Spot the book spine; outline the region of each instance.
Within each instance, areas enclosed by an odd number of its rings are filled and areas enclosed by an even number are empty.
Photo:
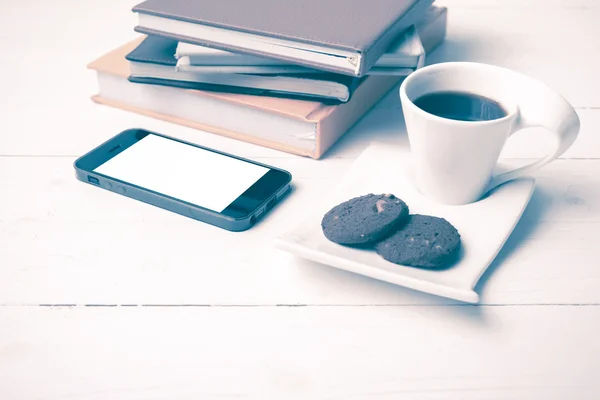
[[[394,40],[396,40],[400,34],[418,21],[420,16],[423,16],[431,6],[434,0],[417,0],[407,13],[406,13],[400,18],[363,53],[358,76],[364,76],[368,71],[387,50]]]

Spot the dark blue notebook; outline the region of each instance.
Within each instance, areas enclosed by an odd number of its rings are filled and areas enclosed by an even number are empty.
[[[177,61],[175,55],[178,41],[155,36],[148,36],[130,53],[125,57],[130,63],[130,72],[129,81],[137,83],[159,85],[199,90],[225,92],[311,100],[331,104],[348,102],[354,91],[365,78],[358,78],[345,75],[315,71],[315,73],[258,75],[250,74],[215,73],[203,74],[180,71],[176,70]]]

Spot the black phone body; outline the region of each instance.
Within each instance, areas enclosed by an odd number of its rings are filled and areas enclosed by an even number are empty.
[[[77,159],[74,163],[77,178],[81,181],[230,231],[243,231],[249,228],[291,190],[291,174],[287,171],[143,129],[127,129]]]

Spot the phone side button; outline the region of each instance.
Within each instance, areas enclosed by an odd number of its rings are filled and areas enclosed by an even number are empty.
[[[110,182],[106,181],[103,184],[106,189],[108,190],[112,190],[112,184]]]
[[[127,193],[126,192],[126,191],[125,187],[121,186],[122,185],[117,185],[116,189],[118,193],[123,194]]]

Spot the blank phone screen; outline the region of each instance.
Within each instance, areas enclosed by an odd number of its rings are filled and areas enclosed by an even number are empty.
[[[220,213],[269,171],[269,168],[264,167],[182,143],[156,135],[150,134],[93,170],[98,173],[190,203],[209,209]]]

